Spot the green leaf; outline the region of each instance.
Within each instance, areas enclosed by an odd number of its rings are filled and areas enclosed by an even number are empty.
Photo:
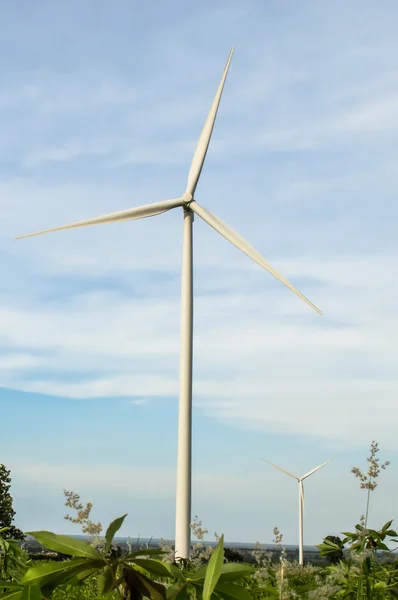
[[[0,534],[1,534],[11,529],[11,527],[2,527],[4,528],[0,528]]]
[[[316,546],[320,551],[320,555],[322,556],[326,556],[327,555],[335,552],[341,550],[340,546],[330,541],[325,539],[323,543]]]
[[[235,581],[242,578],[249,576],[255,570],[252,566],[245,564],[230,563],[226,563],[222,565],[219,580],[219,582],[228,582]]]
[[[21,600],[42,600],[43,597],[39,585],[28,585],[30,586],[25,586],[22,593]]]
[[[220,581],[234,581],[250,574],[254,569],[250,565],[233,563],[223,563],[221,569],[220,577]],[[201,580],[205,579],[206,574],[208,566],[209,565],[205,564],[200,567],[195,573],[189,575],[189,580],[193,582],[198,582]]]
[[[375,539],[380,540],[380,536],[379,532],[373,529],[368,529],[368,535],[374,538]]]
[[[144,596],[153,600],[166,600],[166,590],[163,585],[153,581],[143,574],[131,569],[130,571],[130,575],[134,582],[134,583],[141,593]]]
[[[20,584],[16,582],[10,582],[2,580],[0,580],[0,588],[7,588],[12,589],[16,588],[17,589],[21,589],[21,584]]]
[[[383,532],[387,532],[385,531],[388,530],[391,525],[393,521],[394,520],[391,520],[389,521],[383,525],[382,530]]]
[[[222,535],[215,549],[212,553],[209,561],[207,567],[206,574],[203,587],[203,600],[210,600],[211,596],[218,581],[223,563],[224,557],[224,536]]]
[[[98,572],[99,567],[87,569],[83,563],[79,570],[75,569],[71,570],[66,573],[55,574],[49,579],[40,584],[45,597],[50,597],[53,591],[60,585],[69,585],[67,586],[77,587],[82,585],[84,579],[89,577]],[[81,558],[76,560],[82,560]]]
[[[191,574],[189,574],[189,580],[193,582],[197,582],[205,579],[206,574],[207,570],[208,564],[205,564],[200,567],[197,571]]]
[[[186,581],[182,585],[181,582],[177,582],[166,588],[166,596],[167,600],[189,600],[189,596]]]
[[[223,583],[218,582],[215,589],[216,593],[226,600],[252,600],[252,596],[248,590],[243,587],[229,582]]]
[[[84,559],[73,559],[69,561],[44,563],[37,564],[29,568],[22,578],[20,583],[33,585],[38,584],[42,585],[56,581],[58,585],[64,582],[71,577],[87,570],[97,568],[99,569],[104,567],[104,563],[103,559],[90,560]]]
[[[382,550],[389,551],[389,549],[383,542],[379,542],[377,546],[377,548]]]
[[[3,600],[22,600],[22,597],[23,589],[19,589],[21,590],[13,590],[0,594],[0,599]]]
[[[127,514],[126,514],[121,517],[118,518],[111,522],[107,529],[105,536],[106,543],[105,548],[106,553],[108,553],[110,549],[112,542],[116,532],[120,529]]]
[[[113,589],[114,585],[114,574],[110,568],[106,568],[105,572],[99,574],[97,578],[99,595],[102,596],[107,594]]]
[[[159,560],[147,559],[143,559],[137,558],[134,560],[134,564],[139,566],[147,571],[153,575],[162,577],[171,578],[169,577],[177,578],[181,578],[181,573],[179,569],[173,565]]]
[[[63,535],[59,535],[46,531],[38,531],[36,532],[28,532],[28,534],[33,536],[41,545],[54,551],[70,555],[74,557],[97,558],[101,557],[101,554],[92,546],[83,540],[79,540]]]

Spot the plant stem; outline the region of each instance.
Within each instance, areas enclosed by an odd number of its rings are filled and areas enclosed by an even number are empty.
[[[365,520],[365,530],[367,527],[368,515],[369,511],[370,495],[371,489],[371,485],[372,479],[370,476],[369,483],[367,499],[366,513]]]

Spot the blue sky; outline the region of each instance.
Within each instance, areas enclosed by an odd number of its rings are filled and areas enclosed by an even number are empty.
[[[381,461],[391,460],[372,498],[370,521],[374,527],[396,517],[397,474],[398,254],[397,234],[398,79],[396,27],[398,5],[391,0],[381,7],[370,1],[333,2],[177,2],[39,1],[1,4],[0,61],[2,80],[0,95],[0,264],[4,280],[0,295],[0,460],[12,469],[17,524],[25,530],[41,528],[66,533],[80,533],[77,527],[64,520],[63,489],[72,489],[94,505],[92,517],[104,524],[127,511],[121,535],[172,538],[174,523],[182,217],[179,209],[151,219],[66,232],[15,242],[16,235],[182,195],[191,158],[232,44],[236,47],[207,158],[196,194],[197,200],[236,229],[325,313],[322,318],[197,218],[195,222],[194,454],[193,509],[210,532],[224,533],[227,541],[271,541],[277,525],[288,545],[298,543],[297,483],[258,460],[261,455],[300,476],[333,455],[338,457],[306,482],[305,544],[317,544],[323,536],[351,529],[365,510],[365,495],[349,470],[356,465],[365,469],[371,439],[379,441]]]

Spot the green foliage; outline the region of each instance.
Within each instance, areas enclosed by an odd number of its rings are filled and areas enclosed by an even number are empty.
[[[59,562],[42,562],[28,565],[18,581],[4,581],[1,599],[20,600],[38,600],[44,598],[85,598],[85,590],[90,589],[90,598],[113,597],[115,592],[120,595],[120,586],[124,586],[125,598],[128,594],[135,600],[145,597],[155,600],[182,600],[193,594],[201,600],[210,600],[213,594],[225,600],[251,600],[251,595],[247,590],[239,588],[234,582],[243,578],[253,571],[249,566],[230,563],[224,564],[223,535],[221,538],[208,563],[196,571],[190,561],[186,561],[179,566],[163,562],[157,558],[163,553],[160,549],[142,549],[122,557],[114,557],[111,553],[111,547],[114,535],[121,528],[125,515],[112,522],[108,528],[105,537],[107,553],[102,553],[87,542],[45,531],[29,532],[41,545],[54,551],[67,554],[73,558]]]
[[[212,554],[207,566],[203,589],[203,594],[202,596],[203,600],[210,600],[212,594],[216,586],[220,576],[224,558],[223,536],[222,536],[215,550]]]
[[[14,522],[15,511],[13,508],[13,500],[10,492],[11,482],[10,471],[6,469],[5,464],[0,464],[0,529],[3,529],[3,537],[8,539],[23,540],[25,536],[21,530],[12,525],[13,520]],[[8,528],[5,532],[4,528]]]
[[[7,527],[0,529],[0,578],[10,582],[14,582],[18,581],[25,571],[29,562],[27,555],[21,548],[16,541],[4,538],[9,529]]]
[[[342,532],[346,536],[342,542],[343,544],[350,543],[350,548],[358,553],[362,552],[365,549],[388,551],[390,550],[384,542],[387,537],[394,537],[398,535],[395,530],[391,529],[392,520],[386,523],[379,531],[365,528],[362,524],[358,524],[355,526],[356,532]],[[396,538],[389,541],[398,542]]]

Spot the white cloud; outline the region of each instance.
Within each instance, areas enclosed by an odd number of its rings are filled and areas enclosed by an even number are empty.
[[[321,261],[286,261],[282,272],[321,280],[310,295],[325,312],[320,318],[279,284],[268,281],[269,291],[259,288],[266,275],[259,271],[248,271],[254,292],[243,292],[240,281],[243,273],[227,274],[228,294],[212,295],[210,282],[206,281],[205,293],[197,290],[194,351],[195,355],[194,384],[195,403],[209,414],[238,426],[274,430],[361,443],[375,436],[396,446],[394,428],[385,423],[385,414],[394,415],[398,383],[395,376],[395,366],[398,358],[396,309],[398,297],[389,277],[396,261],[392,255]],[[24,348],[24,363],[10,371],[6,362],[1,372],[3,385],[23,390],[79,398],[134,396],[144,399],[154,396],[178,396],[179,312],[178,292],[171,298],[158,300],[151,286],[150,296],[131,297],[128,289],[122,292],[78,294],[73,301],[47,309],[39,303],[1,311],[0,336],[7,341],[8,353]],[[37,366],[47,371],[46,378],[34,375],[34,353],[40,351]],[[223,289],[223,272],[215,271],[214,282]],[[162,298],[162,285],[159,281],[159,293]]]
[[[102,492],[106,489],[112,489],[113,493],[127,493],[133,496],[151,496],[155,494],[166,497],[175,495],[176,476],[175,469],[149,466],[141,467],[135,465],[127,466],[121,466],[113,465],[109,466],[77,464],[70,464],[64,465],[48,463],[34,463],[24,462],[24,464],[12,464],[13,476],[25,484],[36,484],[39,480],[43,490],[54,489],[81,490],[82,495],[88,491],[92,493]],[[207,491],[211,489],[213,494],[220,494],[227,486],[230,492],[237,493],[242,485],[242,479],[236,476],[195,472],[194,477],[194,486],[199,490]]]

